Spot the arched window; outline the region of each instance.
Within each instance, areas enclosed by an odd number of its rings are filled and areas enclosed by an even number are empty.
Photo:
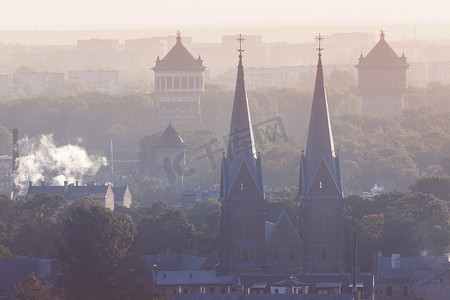
[[[327,259],[327,251],[326,249],[322,249],[321,252],[321,261],[326,261]]]
[[[274,255],[274,261],[278,262],[280,259],[280,255],[278,250],[275,250]]]
[[[295,259],[295,253],[293,249],[290,251],[289,257],[289,261],[294,261]]]
[[[248,253],[245,249],[242,254],[243,258],[242,256],[242,259],[244,263],[248,262]]]

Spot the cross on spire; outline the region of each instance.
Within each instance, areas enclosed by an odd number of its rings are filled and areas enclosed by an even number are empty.
[[[238,40],[239,44],[239,49],[236,50],[240,53],[239,55],[240,59],[242,56],[242,52],[244,52],[244,49],[242,49],[242,42],[246,40],[242,37],[242,36],[240,33],[239,35],[236,39],[237,42]]]
[[[315,39],[318,41],[318,48],[315,48],[318,50],[319,54],[320,57],[321,55],[321,50],[322,52],[323,48],[321,48],[321,41],[325,38],[319,33],[316,37]]]

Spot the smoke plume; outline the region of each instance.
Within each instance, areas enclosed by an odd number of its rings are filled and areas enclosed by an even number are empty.
[[[50,181],[54,185],[63,185],[64,181],[73,182],[81,179],[83,175],[92,175],[96,174],[100,167],[106,165],[108,160],[104,157],[89,155],[84,148],[72,144],[57,147],[53,139],[53,135],[42,135],[35,138],[25,138],[20,141],[20,147],[22,154],[18,160],[19,170],[19,175],[16,181],[22,181],[14,183],[22,186],[27,185],[27,181],[37,183],[40,181]]]

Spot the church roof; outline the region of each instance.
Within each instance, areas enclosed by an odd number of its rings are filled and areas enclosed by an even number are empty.
[[[226,158],[224,157],[222,165],[222,183],[225,187],[225,190],[221,187],[222,192],[226,195],[233,186],[235,180],[242,168],[246,167],[256,185],[259,192],[262,196],[262,180],[259,159],[257,156],[247,95],[245,86],[244,73],[242,61],[242,51],[240,52],[235,91],[230,129],[230,133],[228,137],[228,145]]]
[[[398,67],[407,68],[410,66],[406,62],[406,58],[403,54],[400,58],[385,40],[385,35],[383,31],[381,31],[380,37],[379,41],[367,55],[365,58],[361,53],[359,60],[359,64],[356,65],[356,68],[362,68],[385,67]]]
[[[155,144],[155,145],[160,146],[185,146],[185,144],[181,137],[178,134],[174,128],[171,124],[171,122],[169,122],[169,124],[165,130]]]
[[[158,56],[155,67],[152,68],[152,70],[157,71],[178,71],[191,70],[202,71],[206,69],[206,67],[204,67],[200,56],[196,59],[184,46],[181,41],[181,35],[178,31],[176,39],[177,39],[176,43],[170,51],[166,55],[161,61]]]
[[[312,183],[320,167],[324,164],[328,171],[339,193],[343,193],[341,184],[339,162],[336,156],[329,113],[326,93],[324,83],[323,69],[320,51],[319,54],[314,92],[311,111],[306,152],[302,157],[300,175],[300,186],[299,188],[300,194],[306,195],[309,191]]]

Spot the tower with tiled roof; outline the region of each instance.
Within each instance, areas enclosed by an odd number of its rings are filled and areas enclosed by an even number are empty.
[[[184,142],[170,122],[169,124],[156,142],[152,145],[152,149],[156,166],[156,174],[158,174],[164,186],[171,186],[174,191],[181,192],[183,189],[183,172],[186,162],[186,149],[188,145]]]
[[[408,86],[408,80],[407,71],[410,65],[406,61],[406,55],[398,56],[386,41],[383,29],[380,35],[380,40],[374,47],[365,57],[361,54],[359,59],[359,63],[355,66],[358,70],[358,87],[362,95],[362,107],[364,113],[370,113],[382,115],[390,117],[401,111],[404,107],[404,94]]]
[[[206,69],[200,56],[196,58],[185,48],[181,41],[181,35],[179,31],[176,38],[177,40],[173,47],[166,55],[163,59],[157,58],[155,66],[151,69],[155,72],[155,93],[159,99],[158,127],[163,129],[170,120],[177,128],[190,129],[202,127],[200,104],[200,97],[204,90],[204,71]]]
[[[263,203],[264,199],[261,160],[256,150],[244,79],[244,72],[242,62],[242,49],[239,49],[239,60],[235,92],[227,151],[222,160],[220,197],[222,204],[221,233],[221,245],[220,258],[222,262],[228,263],[234,268],[253,270],[259,264],[264,260],[265,224],[263,213]]]
[[[299,198],[301,205],[301,236],[306,245],[304,256],[308,272],[344,272],[345,261],[343,221],[341,215],[343,196],[339,157],[335,150],[334,145],[324,81],[320,42],[322,38],[319,34],[319,54],[316,78],[310,120],[306,151],[302,153],[300,165]]]

